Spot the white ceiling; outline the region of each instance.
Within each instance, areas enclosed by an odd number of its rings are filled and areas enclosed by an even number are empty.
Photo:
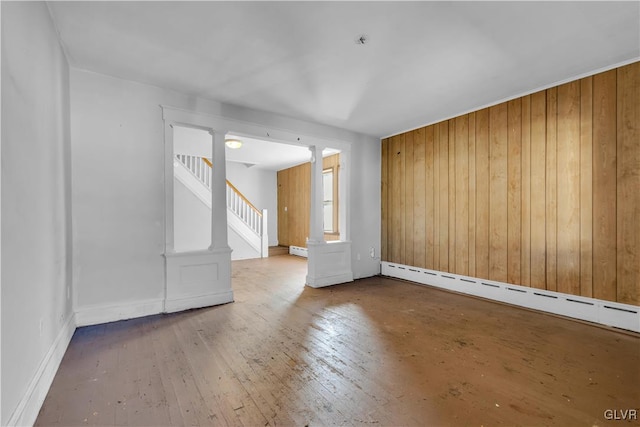
[[[232,104],[264,110],[380,137],[411,129],[607,67],[640,58],[640,2],[598,2],[54,2],[48,3],[72,66],[140,82],[148,83]],[[362,34],[368,35],[368,43],[360,46],[354,41]]]

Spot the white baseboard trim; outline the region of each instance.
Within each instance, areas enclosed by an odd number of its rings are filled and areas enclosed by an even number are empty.
[[[76,323],[78,327],[100,324],[158,314],[163,312],[163,299],[137,301],[132,303],[105,305],[82,307],[76,310]]]
[[[308,249],[306,248],[294,246],[290,246],[289,249],[289,254],[307,258],[308,258]]]
[[[22,426],[34,424],[56,374],[59,366],[76,329],[75,317],[72,313],[62,327],[56,338],[47,352],[21,400],[7,422],[7,426]]]
[[[233,291],[227,291],[223,292],[178,298],[171,299],[167,299],[165,303],[165,312],[170,313],[191,309],[219,305],[232,302],[234,301]]]
[[[640,307],[632,305],[573,295],[471,277],[382,261],[381,266],[381,275],[408,280],[417,283],[484,298],[533,309],[636,332],[640,332]]]

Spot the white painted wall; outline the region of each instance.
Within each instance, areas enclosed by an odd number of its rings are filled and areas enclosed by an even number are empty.
[[[180,181],[174,177],[174,248],[176,252],[181,252],[207,249],[211,244],[211,209],[206,205],[188,188]]]
[[[2,287],[1,414],[0,425],[7,425],[10,421],[27,424],[34,422],[41,401],[38,393],[48,390],[47,378],[58,366],[53,347],[59,341],[63,352],[68,342],[59,339],[66,326],[74,330],[71,299],[67,297],[67,287],[71,285],[71,230],[69,100],[69,69],[46,5],[42,2],[1,2],[2,51],[1,86],[2,92],[2,150],[1,275]],[[22,411],[29,412],[24,419],[15,415]],[[34,387],[40,379],[42,387]]]
[[[367,258],[368,248],[374,246],[379,253],[380,241],[380,144],[378,139],[342,130],[197,98],[169,90],[79,70],[71,69],[71,107],[74,227],[74,283],[77,289],[77,306],[108,305],[139,302],[161,298],[163,291],[164,194],[163,185],[163,125],[160,104],[252,122],[280,129],[287,129],[315,136],[353,142],[354,165],[352,176],[352,193],[355,201],[351,211],[353,249],[363,254],[361,261],[353,260],[356,278],[379,274],[379,263]]]
[[[261,258],[261,254],[252,247],[241,235],[237,233],[230,227],[228,227],[228,240],[229,246],[232,250],[231,257],[232,261],[235,260],[250,259]],[[228,212],[228,215],[232,215],[232,213]]]
[[[278,242],[277,235],[277,172],[261,169],[257,169],[253,167],[249,168],[242,164],[234,162],[226,162],[226,171],[227,179],[242,193],[248,198],[251,203],[259,209],[268,209],[268,226],[269,246],[277,246]]]

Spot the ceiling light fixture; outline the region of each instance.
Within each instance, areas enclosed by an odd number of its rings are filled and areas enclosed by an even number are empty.
[[[242,141],[241,141],[237,139],[226,139],[225,141],[225,145],[231,149],[238,149],[243,145]]]

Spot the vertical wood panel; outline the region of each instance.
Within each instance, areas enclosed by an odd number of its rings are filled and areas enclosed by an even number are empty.
[[[515,284],[521,284],[521,209],[522,205],[521,194],[521,153],[522,149],[521,120],[521,98],[508,102],[508,137],[507,170],[507,183],[508,187],[507,198],[507,235],[508,241],[507,264],[507,282]]]
[[[592,216],[593,198],[593,189],[592,182],[593,178],[592,141],[593,128],[592,119],[592,77],[588,77],[581,80],[581,93],[580,120],[581,124],[580,147],[580,176],[581,182],[580,187],[580,248],[581,252],[580,263],[580,295],[589,297],[593,297],[593,252],[592,248],[593,238],[592,230],[593,226]]]
[[[405,202],[404,233],[405,238],[404,243],[404,254],[402,263],[406,265],[414,265],[413,247],[414,231],[414,178],[414,158],[413,153],[414,149],[413,132],[408,132],[404,134],[404,167],[403,172],[405,177],[404,198]]]
[[[469,113],[468,134],[469,139],[468,144],[469,177],[468,182],[469,187],[468,191],[469,195],[469,220],[468,224],[469,230],[469,240],[468,244],[469,262],[468,274],[471,276],[476,276],[476,179],[476,148],[475,143],[476,135],[475,131],[476,125],[475,126],[476,113]]]
[[[303,201],[299,209],[304,213],[304,218],[300,228],[302,230],[298,246],[306,247],[306,241],[310,233],[310,222],[311,200],[311,163],[307,163],[303,165],[304,173],[304,178],[300,181],[304,183],[303,188],[307,189],[304,193]]]
[[[288,170],[284,170],[277,172],[278,198],[278,241],[280,245],[287,246],[289,245],[288,226],[288,212],[284,210],[288,205]]]
[[[524,96],[522,100],[521,108],[522,118],[521,124],[522,128],[521,136],[522,140],[521,174],[522,178],[521,209],[522,216],[521,229],[521,284],[524,286],[530,286],[531,260],[530,253],[531,255],[531,131],[530,127],[531,121],[531,96]]]
[[[387,229],[389,221],[388,214],[389,205],[388,202],[388,187],[389,183],[388,178],[388,150],[389,138],[381,140],[381,259],[388,262],[387,247],[388,232]]]
[[[456,274],[469,275],[469,159],[469,124],[468,115],[464,115],[451,120],[455,127],[454,143],[455,149],[455,218],[456,222],[455,227],[455,267],[453,270]]]
[[[391,262],[401,262],[401,251],[404,241],[404,236],[401,229],[403,213],[401,206],[401,199],[403,194],[402,187],[403,178],[401,164],[401,148],[399,135],[391,138],[390,166],[390,174],[393,178],[393,182],[390,188],[391,196],[391,207],[390,211],[391,223],[390,231],[393,241],[390,245]]]
[[[444,271],[449,271],[449,148],[448,143],[449,135],[447,122],[438,123],[439,133],[439,207],[440,212],[439,217],[439,251],[440,253],[439,270]]]
[[[413,212],[414,220],[413,227],[414,231],[413,238],[413,255],[414,261],[412,265],[423,268],[426,267],[426,258],[425,254],[426,248],[426,226],[427,208],[425,198],[426,194],[425,147],[425,129],[421,128],[413,131],[413,139],[414,149],[413,153],[414,161],[413,198],[414,202],[413,207]]]
[[[294,241],[296,246],[306,247],[306,240],[309,235],[310,219],[310,201],[311,167],[310,163],[306,163],[296,168],[297,174],[296,182],[298,183],[295,195],[289,196],[300,202],[296,204],[296,227],[294,231],[296,237]]]
[[[434,142],[433,146],[434,154],[433,158],[434,180],[434,195],[433,199],[434,203],[434,231],[433,235],[434,241],[433,268],[440,271],[440,228],[440,193],[440,160],[441,156],[440,149],[440,133],[439,124],[430,126],[433,131],[434,137]]]
[[[546,289],[554,291],[557,289],[557,88],[551,88],[546,91],[547,95],[547,102],[546,163],[546,275]]]
[[[507,200],[507,153],[508,149],[507,122],[507,105],[504,103],[490,108],[489,113],[490,124],[489,129],[489,152],[490,158],[489,171],[490,181],[489,220],[489,241],[490,245],[489,260],[489,278],[498,281],[507,281],[507,248],[508,244],[507,237]]]
[[[559,166],[557,173],[558,178],[557,195],[557,217],[558,223],[557,230],[557,291],[576,295],[580,293],[580,148],[580,81],[575,81],[558,87],[558,115],[559,119],[557,125],[557,161]]]
[[[546,210],[545,206],[546,200],[546,93],[542,91],[531,95],[531,122],[530,126],[531,136],[531,276],[531,286],[540,289],[546,289],[546,236],[545,232],[546,218]]]
[[[484,109],[476,112],[476,176],[477,178],[476,187],[476,276],[482,278],[489,278],[489,109]]]
[[[425,182],[426,226],[426,247],[425,251],[426,261],[426,268],[434,269],[435,233],[436,235],[435,220],[435,213],[438,211],[435,209],[434,190],[437,186],[434,180],[434,126],[429,126],[424,129],[425,151]]]
[[[455,272],[455,261],[456,254],[455,250],[456,236],[455,232],[456,224],[456,169],[455,146],[455,120],[452,119],[447,121],[449,129],[449,141],[448,139],[449,155],[448,157],[449,161],[448,165],[449,179],[449,198],[448,202],[449,216],[449,231],[448,235],[449,239],[449,263],[448,272]]]
[[[617,80],[617,151],[618,155],[617,182],[617,199],[618,203],[617,226],[617,301],[630,304],[640,305],[640,152],[640,80],[640,63],[636,63],[618,69]]]
[[[616,169],[617,165],[616,152],[616,135],[617,131],[616,112],[616,69],[593,76],[593,83],[593,207],[593,287],[594,297],[614,301],[617,295],[616,286],[616,270],[617,266],[616,251],[617,236],[616,231]]]
[[[406,199],[406,179],[405,138],[404,134],[396,137],[398,142],[398,167],[397,172],[400,179],[400,184],[398,189],[399,193],[398,216],[398,232],[399,236],[398,243],[398,258],[397,262],[404,263],[405,258],[406,240],[405,227],[406,229],[406,222],[405,213],[407,208]]]

